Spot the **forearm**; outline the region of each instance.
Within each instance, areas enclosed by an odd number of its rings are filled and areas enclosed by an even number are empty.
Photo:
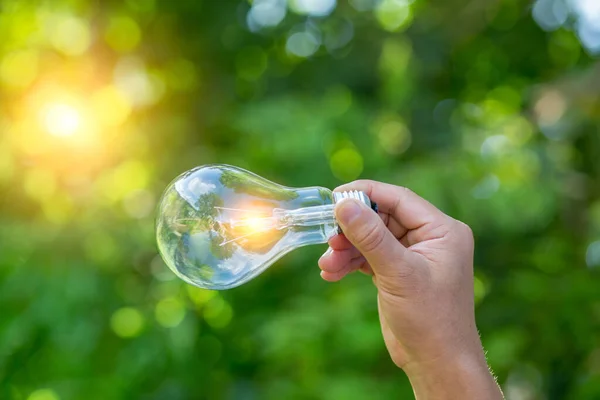
[[[448,361],[437,361],[427,365],[412,366],[404,369],[412,385],[416,400],[443,400],[450,399],[473,400],[500,400],[504,398],[500,389],[488,368],[483,351],[470,355],[464,355]]]

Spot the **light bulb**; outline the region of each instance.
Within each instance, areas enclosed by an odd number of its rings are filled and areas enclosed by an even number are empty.
[[[292,188],[279,185],[240,168],[226,165],[207,165],[190,170],[177,177],[166,189],[160,202],[157,219],[156,232],[159,250],[168,267],[189,284],[208,289],[226,289],[238,286],[257,276],[285,254],[296,248],[307,245],[324,243],[340,231],[334,215],[334,204],[345,197],[355,198],[371,207],[375,207],[363,191],[335,192],[321,187]]]

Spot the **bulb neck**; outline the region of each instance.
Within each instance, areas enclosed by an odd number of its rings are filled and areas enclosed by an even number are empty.
[[[293,227],[302,227],[315,226],[329,224],[333,224],[337,225],[334,212],[335,205],[342,200],[350,198],[360,201],[377,212],[377,205],[369,199],[365,192],[359,191],[347,191],[345,192],[334,192],[332,196],[333,204],[305,207],[292,210],[276,209],[273,212],[273,217],[275,218],[277,229],[283,229]],[[338,232],[342,231],[338,227]]]

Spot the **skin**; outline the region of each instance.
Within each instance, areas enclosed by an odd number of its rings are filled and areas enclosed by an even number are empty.
[[[336,191],[362,190],[379,205],[379,216],[361,202],[351,199],[344,199],[335,206],[336,218],[344,233],[329,240],[330,249],[318,260],[322,278],[331,282],[339,281],[348,274],[357,270],[372,276],[378,291],[378,309],[384,341],[393,362],[407,374],[418,400],[440,399],[485,400],[503,399],[502,393],[489,370],[475,323],[473,283],[473,234],[467,225],[448,216],[408,189],[378,182],[362,180],[341,186]]]

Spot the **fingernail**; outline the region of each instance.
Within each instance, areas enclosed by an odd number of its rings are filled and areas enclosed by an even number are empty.
[[[361,214],[361,206],[356,200],[352,199],[343,199],[337,203],[335,210],[336,220],[342,225],[348,225]]]

